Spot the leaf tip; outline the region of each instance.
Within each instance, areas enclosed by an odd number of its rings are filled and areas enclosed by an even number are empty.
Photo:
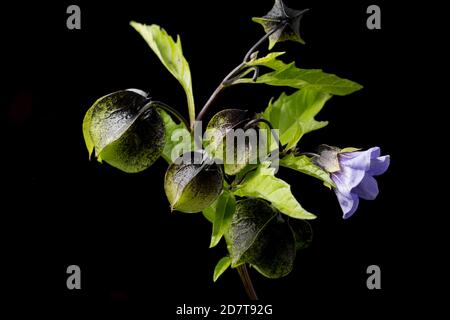
[[[311,213],[307,212],[304,217],[303,220],[313,220],[317,218],[317,216]]]
[[[230,267],[230,258],[227,256],[219,260],[214,270],[213,277],[213,281],[216,282],[221,275]]]
[[[210,249],[216,246],[218,242],[216,239],[216,237],[212,237],[210,243],[209,249],[210,247]]]
[[[276,42],[271,40],[270,38],[269,40],[269,45],[268,49],[271,50],[272,50],[274,46],[276,43]]]
[[[142,24],[135,21],[131,21],[130,20],[129,25],[132,27],[137,31],[139,32],[139,28],[144,25],[142,25]]]

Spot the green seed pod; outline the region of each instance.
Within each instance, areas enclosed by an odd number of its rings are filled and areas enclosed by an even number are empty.
[[[136,89],[129,89],[110,94],[101,98],[87,111],[83,123],[83,133],[90,156],[95,149],[95,156],[100,161],[104,161],[121,170],[130,173],[139,172],[151,166],[162,153],[165,142],[165,132],[163,120],[152,104],[146,93]]]
[[[219,112],[212,117],[206,129],[207,142],[205,144],[208,149],[214,157],[223,160],[225,173],[229,175],[234,175],[238,173],[250,163],[254,162],[257,151],[257,136],[252,137],[248,136],[241,140],[240,150],[234,142],[240,140],[234,135],[239,129],[243,130],[247,123],[255,119],[255,114],[245,110],[235,109],[226,109]],[[227,150],[229,156],[227,159]],[[256,128],[255,124],[252,128]]]
[[[210,159],[205,159],[204,154],[199,152],[187,152],[170,165],[166,172],[164,186],[166,195],[173,210],[190,213],[199,212],[211,205],[221,193],[223,188],[223,177],[220,167],[216,164],[211,162]]]
[[[296,254],[296,245],[294,235],[285,216],[284,216],[268,202],[264,200],[256,198],[247,198],[237,202],[235,211],[227,237],[231,247],[231,252],[232,266],[237,266],[243,263],[249,263],[264,276],[271,278],[277,278],[285,276],[292,270]]]

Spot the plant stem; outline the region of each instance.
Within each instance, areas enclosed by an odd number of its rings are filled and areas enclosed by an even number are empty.
[[[249,62],[251,54],[256,51],[262,43],[274,33],[280,29],[285,27],[287,25],[285,24],[281,24],[276,28],[275,28],[268,33],[267,33],[257,42],[252,46],[245,56],[243,61],[244,63]]]
[[[237,267],[240,277],[244,285],[245,290],[247,294],[247,295],[251,301],[254,301],[258,300],[258,299],[249,274],[247,268],[245,264],[244,264]]]
[[[245,66],[246,68],[246,63],[249,62],[251,56],[268,37],[280,29],[285,27],[285,24],[281,24],[268,33],[267,33],[259,40],[254,44],[246,54],[242,62],[229,73],[221,82],[209,98],[197,116],[196,121],[201,121],[209,108],[213,103],[221,91],[229,85],[227,82],[232,78],[238,74]]]
[[[215,100],[220,92],[226,87],[226,82],[231,78],[237,74],[245,65],[245,63],[243,62],[240,64],[229,73],[222,81],[209,98],[199,113],[196,119],[196,121],[201,121],[204,116],[209,108]]]
[[[258,119],[254,119],[249,122],[244,126],[244,130],[245,130],[249,127],[256,123],[260,123],[260,122],[264,123],[272,130],[274,130],[274,128],[271,123],[267,120],[263,118],[256,118]]]

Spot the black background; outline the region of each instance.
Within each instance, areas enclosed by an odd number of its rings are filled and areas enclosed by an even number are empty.
[[[148,306],[147,312],[162,312],[162,318],[173,318],[176,306],[185,303],[240,303],[248,301],[236,271],[227,271],[216,284],[212,282],[212,269],[226,251],[224,244],[208,250],[211,226],[200,214],[170,213],[163,189],[163,177],[167,165],[162,158],[145,172],[130,175],[88,159],[81,129],[83,115],[98,97],[124,88],[141,88],[157,99],[174,106],[187,117],[185,97],[181,87],[165,69],[140,36],[129,25],[129,21],[160,24],[172,35],[180,34],[184,53],[191,67],[197,112],[224,76],[240,62],[248,48],[263,35],[262,27],[251,22],[251,17],[264,15],[272,6],[272,1],[233,1],[222,2],[129,1],[118,3],[80,1],[82,30],[67,30],[66,23],[68,2],[40,5],[17,5],[3,10],[5,63],[3,75],[7,94],[2,97],[2,113],[8,121],[3,127],[4,149],[9,150],[4,174],[10,181],[5,197],[15,204],[4,211],[5,240],[8,257],[5,261],[13,287],[11,294],[14,298],[36,300],[42,298],[47,302],[72,309],[101,303],[124,304],[141,302]],[[368,315],[366,313],[410,310],[416,307],[412,302],[424,293],[424,231],[427,224],[420,219],[422,208],[417,196],[417,189],[409,180],[412,166],[409,161],[412,144],[417,142],[414,120],[417,97],[406,100],[414,86],[412,67],[419,52],[412,39],[421,38],[422,29],[405,23],[412,15],[406,6],[377,1],[382,10],[382,30],[368,30],[366,9],[373,1],[347,2],[303,1],[284,1],[294,9],[311,8],[302,21],[302,35],[307,44],[279,43],[274,50],[289,52],[287,56],[303,68],[320,68],[364,85],[364,89],[349,96],[332,98],[317,118],[331,121],[327,127],[303,137],[300,147],[312,151],[319,143],[367,148],[380,145],[383,154],[391,154],[391,166],[387,173],[379,177],[380,195],[374,202],[362,201],[357,212],[351,219],[344,221],[334,194],[312,178],[284,169],[278,174],[291,184],[294,194],[304,206],[319,217],[312,223],[315,232],[312,246],[298,255],[294,271],[283,279],[269,280],[252,271],[253,280],[262,303],[273,303],[277,314],[294,315],[310,311],[318,313],[331,311],[337,315]],[[230,107],[263,110],[270,98],[280,95],[282,88],[242,85],[228,89],[217,101],[207,119],[218,110]],[[82,291],[69,291],[66,287],[66,267],[72,264],[80,265],[82,272]],[[369,291],[366,286],[366,267],[372,264],[380,265],[382,272],[382,290]]]

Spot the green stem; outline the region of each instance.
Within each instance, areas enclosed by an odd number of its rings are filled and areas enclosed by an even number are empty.
[[[190,126],[188,126],[186,127],[191,129],[191,132],[194,128],[195,122],[195,108],[194,99],[192,95],[187,94],[188,111],[189,115]],[[187,89],[186,92],[188,92]]]
[[[255,290],[253,286],[252,281],[248,272],[247,268],[245,264],[244,264],[237,267],[238,272],[242,281],[246,292],[248,297],[251,301],[255,301],[258,300]]]

